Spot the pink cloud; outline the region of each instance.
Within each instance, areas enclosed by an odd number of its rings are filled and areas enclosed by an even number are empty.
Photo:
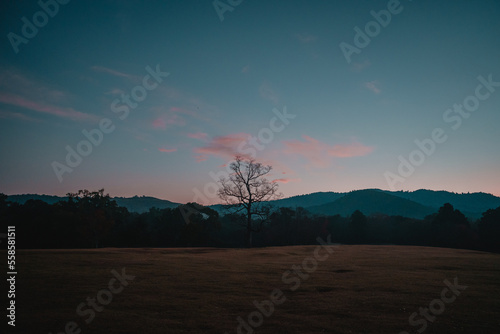
[[[225,159],[231,159],[238,154],[242,155],[238,150],[239,146],[248,139],[249,135],[244,133],[237,133],[235,134],[231,134],[224,136],[217,136],[210,140],[207,145],[203,147],[197,148],[194,151],[199,154],[198,161],[202,159],[206,160],[210,156],[216,156],[221,157]]]
[[[288,141],[284,141],[285,148],[284,152],[287,154],[300,155],[304,157],[308,160],[309,164],[315,167],[322,168],[328,167],[331,163],[332,158],[343,158],[367,155],[373,151],[373,147],[366,146],[356,142],[348,144],[343,144],[329,145],[306,135],[302,135],[305,141],[294,140]]]
[[[328,150],[328,154],[333,157],[344,158],[360,156],[368,155],[369,153],[373,152],[374,148],[369,146],[362,145],[361,143],[355,142],[354,143],[342,145],[335,145],[330,149]]]
[[[164,120],[160,118],[156,119],[152,122],[153,129],[154,128],[159,128],[164,129],[166,128],[166,124]]]
[[[198,132],[196,133],[187,133],[187,136],[190,138],[196,139],[205,140],[209,137],[208,136],[206,133]]]
[[[196,157],[195,155],[196,162],[202,162],[208,160],[208,157],[204,155],[197,155]]]
[[[39,100],[55,102],[59,102],[68,98],[69,94],[58,89],[47,86],[44,82],[31,78],[26,75],[21,73],[15,68],[4,68],[0,67],[0,85],[2,92],[22,96],[29,100]]]
[[[8,94],[0,94],[0,102],[14,106],[23,108],[64,118],[68,118],[74,120],[89,120],[91,119],[96,120],[95,116],[87,114],[77,111],[72,108],[62,108],[44,103],[40,102],[34,102],[30,100],[23,97],[6,93]]]
[[[279,178],[281,179],[276,179],[271,182],[276,183],[283,183],[285,184],[291,182],[298,182],[302,180],[300,179],[283,178]]]
[[[159,148],[158,150],[159,150],[160,152],[169,153],[177,151],[178,150],[174,148],[172,149]]]
[[[156,119],[152,123],[152,127],[156,129],[165,129],[170,126],[185,126],[187,122],[183,116],[186,115],[197,117],[197,115],[195,112],[182,108],[173,106],[175,107],[166,108],[161,106],[151,108],[151,110],[158,115]]]
[[[297,140],[284,141],[285,147],[285,153],[289,154],[300,155],[304,156],[311,164],[317,167],[325,167],[329,164],[329,160],[326,156],[325,152],[327,148],[326,144],[322,143],[315,139],[305,135],[301,136],[306,140],[305,142]]]
[[[70,93],[61,90],[50,86],[44,82],[31,77],[21,72],[15,68],[8,68],[0,67],[0,103],[4,103],[16,107],[36,112],[79,121],[86,120],[98,121],[97,117],[93,115],[78,111],[70,107],[63,107],[59,105],[64,102],[67,104],[73,97]],[[19,112],[16,118],[23,119],[20,115],[25,113],[24,110]],[[34,120],[25,115],[24,120]]]
[[[177,115],[169,115],[166,119],[166,123],[169,125],[173,125],[182,126],[186,125],[186,121],[181,117]]]
[[[153,128],[158,129],[165,129],[170,125],[184,126],[186,124],[185,120],[181,117],[175,114],[171,114],[169,115],[165,115],[158,118],[153,121],[152,124]]]
[[[177,107],[173,106],[175,107],[171,107],[170,110],[170,111],[174,112],[187,113],[187,111],[185,109]]]

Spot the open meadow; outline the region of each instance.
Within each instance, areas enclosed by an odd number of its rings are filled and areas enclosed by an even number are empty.
[[[17,254],[16,311],[16,327],[8,330],[14,333],[214,333],[393,333],[421,331],[427,333],[500,333],[500,255],[466,250],[403,246],[341,246],[298,246],[248,249],[223,249],[201,248],[159,249],[39,250],[19,250]],[[414,314],[411,325],[409,318],[422,307],[423,315]]]

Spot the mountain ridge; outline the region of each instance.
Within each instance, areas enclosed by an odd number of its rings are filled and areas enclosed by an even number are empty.
[[[375,213],[394,215],[405,215],[409,217],[422,218],[426,215],[436,212],[444,203],[449,203],[469,217],[476,219],[480,217],[482,213],[489,209],[494,209],[500,206],[500,198],[484,192],[470,193],[459,193],[421,189],[413,191],[391,191],[371,188],[371,189],[354,190],[349,192],[318,192],[293,196],[268,202],[272,207],[302,207],[313,213],[332,215],[336,214],[349,215],[355,210],[359,210],[368,215]],[[120,206],[126,207],[129,211],[140,213],[146,212],[153,207],[160,209],[169,208],[174,208],[182,204],[149,196],[134,196],[132,197],[111,197]],[[66,201],[68,197],[62,196],[31,194],[23,194],[19,195],[8,195],[7,200],[22,204],[31,199],[36,200],[41,200],[49,204],[53,204],[61,200]],[[209,206],[219,211],[222,206],[218,204]]]
[[[310,212],[326,215],[340,214],[342,216],[348,216],[358,209],[366,215],[379,214],[383,214],[395,216],[403,216],[413,218],[422,218],[437,211],[433,208],[421,204],[413,201],[389,194],[377,189],[365,189],[351,192],[340,198],[332,202],[307,208]]]

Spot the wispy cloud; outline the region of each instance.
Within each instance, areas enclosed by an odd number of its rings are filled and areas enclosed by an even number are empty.
[[[74,120],[80,121],[85,120],[96,120],[95,116],[94,116],[74,110],[73,108],[63,108],[41,102],[36,102],[32,101],[20,96],[10,94],[0,93],[0,103],[4,103],[13,106],[23,108],[29,110],[38,112],[69,119]]]
[[[157,149],[161,152],[168,153],[176,152],[177,150],[176,148],[168,149],[162,148]]]
[[[250,65],[248,65],[244,66],[241,70],[241,73],[248,73],[250,70]]]
[[[198,154],[197,157],[197,161],[202,161],[207,160],[209,156],[216,156],[221,157],[228,160],[232,159],[237,154],[242,154],[238,151],[238,147],[250,137],[250,135],[243,133],[236,133],[223,136],[218,136],[213,138],[203,147],[195,148],[194,152]]]
[[[162,114],[174,113],[182,117],[189,116],[194,119],[208,123],[219,116],[221,112],[219,108],[194,95],[176,88],[168,85],[168,82],[164,81],[154,92],[157,97],[156,103],[159,103],[149,110],[159,115]]]
[[[310,43],[314,42],[319,38],[316,36],[311,34],[305,33],[299,33],[294,36],[302,43]]]
[[[115,76],[127,78],[135,78],[135,76],[124,73],[119,71],[104,67],[100,66],[92,66],[91,69],[97,72],[100,72],[109,74]]]
[[[9,117],[15,117],[19,119],[31,120],[35,119],[29,115],[25,115],[25,111],[32,111],[40,113],[78,121],[87,120],[97,121],[96,116],[75,110],[74,108],[61,105],[68,105],[69,100],[73,99],[72,95],[67,92],[61,90],[50,86],[21,72],[14,68],[0,68],[0,102],[15,108],[20,108],[21,110],[13,112]],[[25,117],[20,116],[22,113]]]
[[[114,88],[104,94],[111,95],[117,95],[124,94],[124,91],[118,88]]]
[[[166,128],[166,124],[165,120],[161,118],[156,118],[158,119],[153,120],[152,124],[153,128],[158,129],[164,129]]]
[[[195,156],[196,162],[202,162],[208,160],[208,156],[201,154],[202,155],[197,155]]]
[[[279,101],[279,97],[277,93],[271,88],[270,84],[269,84],[265,82],[264,84],[263,82],[259,88],[259,92],[262,98],[263,98],[272,102],[276,105]]]
[[[315,139],[306,135],[301,136],[305,141],[296,140],[284,141],[285,148],[284,153],[292,155],[300,155],[307,159],[309,165],[319,168],[327,168],[331,163],[333,158],[344,158],[367,155],[372,152],[374,148],[369,146],[366,146],[357,142],[346,144],[340,144],[330,145]]]
[[[372,81],[370,82],[365,82],[363,85],[363,86],[376,94],[377,94],[381,93],[381,89],[379,88],[380,84],[378,81]]]
[[[40,120],[33,118],[21,113],[4,111],[0,111],[0,118],[7,119],[17,119],[25,121],[35,122],[39,122]]]
[[[328,154],[333,157],[341,158],[345,158],[361,156],[367,155],[374,151],[374,147],[370,146],[366,146],[358,142],[354,142],[349,144],[345,144],[335,145],[328,150]]]
[[[366,60],[361,63],[354,62],[352,63],[352,67],[356,72],[360,72],[365,68],[369,67],[371,64],[372,63],[368,60]]]
[[[44,98],[53,102],[58,101],[68,95],[57,89],[51,88],[39,81],[34,79],[14,68],[0,68],[0,86],[4,92],[8,92],[32,98]]]
[[[187,122],[184,116],[186,115],[196,117],[196,113],[190,110],[178,107],[171,107],[167,109],[162,106],[160,107],[155,107],[150,110],[159,115],[153,120],[151,124],[154,129],[165,129],[171,126],[186,126]]]
[[[179,107],[174,106],[170,108],[170,112],[179,114],[183,114],[192,116],[196,116],[196,112],[195,112],[191,110]]]
[[[290,178],[279,178],[281,179],[276,179],[271,182],[276,183],[284,183],[284,184],[292,182],[299,182],[302,180],[299,178],[294,178],[296,179]]]
[[[187,136],[190,138],[202,140],[207,140],[208,136],[206,133],[198,132],[196,133],[187,133]]]

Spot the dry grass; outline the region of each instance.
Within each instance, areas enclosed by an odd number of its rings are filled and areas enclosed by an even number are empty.
[[[431,324],[424,333],[500,333],[500,255],[472,251],[417,247],[389,246],[340,246],[304,280],[296,291],[290,291],[291,284],[282,283],[282,274],[293,265],[300,265],[303,259],[312,255],[316,246],[295,246],[245,250],[241,249],[113,249],[87,250],[47,250],[19,251],[17,255],[18,269],[16,301],[17,311],[17,325],[14,333],[60,333],[68,321],[76,321],[84,333],[236,333],[238,315],[245,319],[256,309],[252,302],[268,299],[272,290],[277,288],[282,290],[287,299],[282,305],[276,306],[275,311],[255,332],[260,333],[398,333],[402,331],[415,332],[419,327],[411,327],[408,321],[409,315],[438,297],[445,286],[442,280],[458,278],[459,283],[469,287]],[[121,271],[125,267],[128,274],[137,276],[120,294],[114,295],[113,301],[88,324],[76,312],[76,307],[88,297],[95,297],[99,290],[105,288],[112,277],[111,270]]]

